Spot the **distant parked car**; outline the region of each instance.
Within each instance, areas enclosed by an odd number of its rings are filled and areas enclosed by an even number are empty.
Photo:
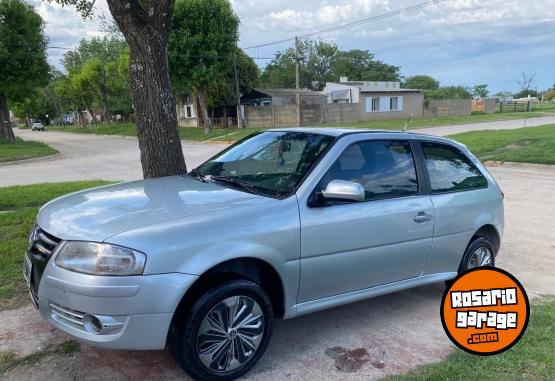
[[[244,374],[260,359],[272,335],[274,317],[286,319],[388,293],[451,279],[470,268],[494,266],[504,226],[503,194],[492,176],[465,146],[447,139],[411,133],[322,128],[308,129],[267,130],[240,141],[186,175],[117,184],[76,193],[56,199],[42,207],[29,240],[24,272],[33,303],[48,322],[81,341],[98,346],[122,349],[163,349],[167,343],[176,360],[195,380],[231,380]]]
[[[32,131],[45,131],[45,128],[43,124],[40,120],[35,120],[32,125]]]

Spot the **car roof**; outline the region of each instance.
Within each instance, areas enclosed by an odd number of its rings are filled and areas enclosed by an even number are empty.
[[[361,128],[335,127],[331,128],[323,127],[295,127],[293,128],[277,128],[266,130],[267,131],[292,132],[297,132],[312,133],[331,136],[335,137],[339,137],[347,135],[375,133],[399,134],[399,137],[410,139],[431,140],[461,146],[465,146],[460,143],[448,138],[432,135],[412,132],[408,131],[388,130],[367,129]]]
[[[319,127],[296,127],[292,128],[280,128],[270,129],[267,131],[293,132],[297,132],[312,133],[337,137],[348,134],[365,133],[402,133],[402,131],[397,131],[377,130],[356,128],[340,127],[335,128]]]

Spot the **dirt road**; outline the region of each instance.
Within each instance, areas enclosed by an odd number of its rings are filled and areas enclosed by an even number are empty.
[[[418,366],[443,359],[454,347],[443,332],[439,316],[439,305],[444,288],[442,283],[381,297],[286,321],[279,321],[267,353],[246,379],[257,380],[372,380],[394,373],[401,373]],[[504,190],[506,197],[506,230],[497,264],[519,278],[531,297],[555,293],[555,201],[555,167],[519,165],[494,167],[490,168]],[[187,378],[166,352],[134,352],[101,350],[82,345],[81,351],[71,355],[50,355],[31,365],[22,365],[13,369],[2,377],[8,380],[76,380],[107,379],[116,380],[153,379],[170,380]],[[0,312],[0,352],[12,351],[20,355],[36,352],[48,344],[61,342],[66,339],[63,334],[43,322],[31,306],[21,310]]]

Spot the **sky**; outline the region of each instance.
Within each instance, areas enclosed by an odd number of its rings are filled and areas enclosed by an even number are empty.
[[[366,49],[375,54],[377,59],[401,67],[402,76],[422,74],[431,75],[445,85],[460,85],[469,86],[486,83],[492,93],[499,91],[517,91],[521,73],[536,74],[533,86],[543,90],[555,85],[555,0],[524,1],[520,0],[447,0],[415,11],[321,35],[315,38],[333,42],[343,49]],[[423,0],[229,0],[241,21],[239,46],[243,48],[259,44],[288,38],[400,9],[419,3]],[[38,0],[29,1],[46,21],[46,33],[52,46],[76,47],[80,39],[102,35],[99,17],[84,22],[71,6],[65,8]],[[274,53],[292,46],[292,41],[262,48],[245,50],[249,55],[259,58],[272,57]],[[49,49],[49,63],[59,67],[64,50]],[[105,0],[96,0],[94,14],[110,16]],[[269,60],[257,59],[262,68]]]

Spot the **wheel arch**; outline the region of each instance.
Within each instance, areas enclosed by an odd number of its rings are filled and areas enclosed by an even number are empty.
[[[274,313],[276,317],[282,317],[285,313],[285,290],[282,278],[273,266],[267,262],[258,258],[248,257],[229,259],[214,266],[203,273],[199,277],[185,293],[181,299],[175,312],[172,322],[176,322],[184,318],[195,302],[203,293],[223,282],[238,279],[243,279],[251,281],[257,284],[265,290],[271,300]]]
[[[480,238],[486,238],[492,243],[494,251],[494,255],[497,255],[500,247],[501,241],[501,236],[499,232],[495,226],[491,224],[487,224],[482,226],[475,232],[470,241],[468,245],[470,245],[475,239]]]

